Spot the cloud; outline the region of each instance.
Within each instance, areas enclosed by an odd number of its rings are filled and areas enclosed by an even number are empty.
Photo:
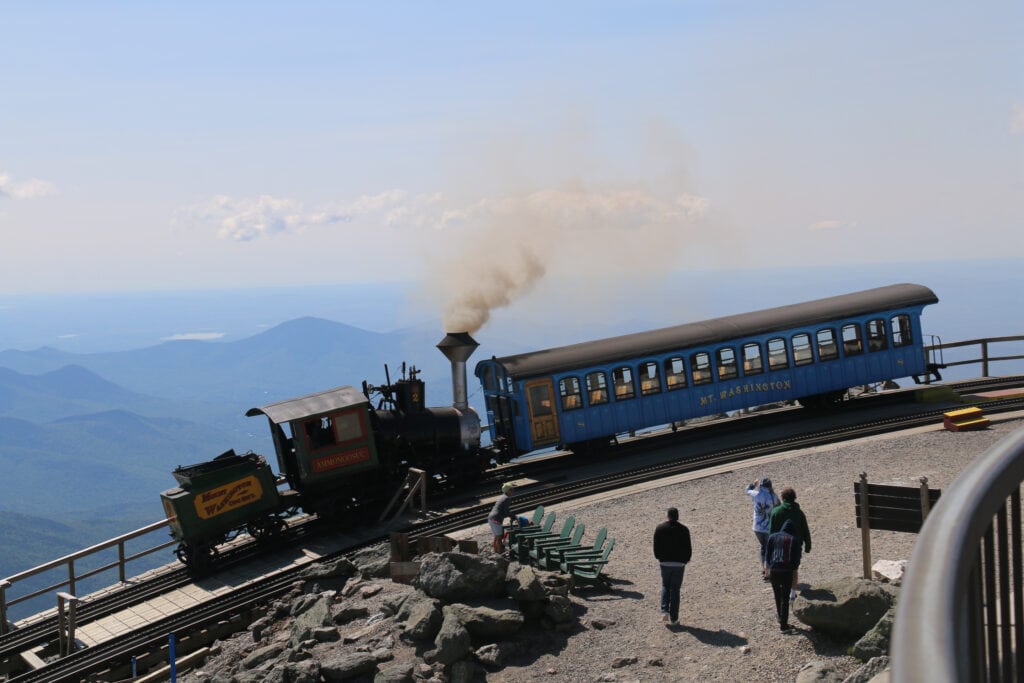
[[[8,173],[4,172],[0,174],[0,198],[8,198],[14,200],[32,200],[57,193],[54,184],[38,179],[32,179],[21,181],[15,181]]]
[[[184,333],[176,334],[166,337],[161,338],[161,341],[169,341],[192,340],[206,341],[219,339],[224,337],[227,333],[219,332],[192,332],[190,333]]]
[[[1011,109],[1011,113],[1010,130],[1012,134],[1024,134],[1024,104],[1014,104]]]
[[[843,230],[852,228],[856,226],[856,222],[831,219],[821,220],[813,223],[808,226],[808,229],[812,231],[835,230]]]
[[[379,213],[386,223],[401,222],[407,209],[407,193],[401,190],[390,190],[374,195],[366,195],[307,209],[301,201],[264,194],[254,198],[235,198],[219,195],[204,203],[184,208],[177,213],[176,220],[186,220],[194,223],[215,225],[221,238],[245,242],[284,233],[298,234],[319,226],[349,222],[358,217]]]

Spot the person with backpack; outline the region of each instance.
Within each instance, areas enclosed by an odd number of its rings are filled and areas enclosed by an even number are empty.
[[[801,540],[795,536],[796,526],[793,520],[788,519],[783,522],[781,530],[770,535],[766,545],[766,553],[780,630],[785,633],[791,629],[788,620],[790,602],[792,598],[791,588],[801,560]]]

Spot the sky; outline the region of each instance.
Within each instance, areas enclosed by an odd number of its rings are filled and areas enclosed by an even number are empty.
[[[628,279],[639,287],[685,271],[1024,256],[1024,4],[1018,2],[516,2],[495,6],[466,2],[1,2],[0,13],[0,294],[110,292],[410,281],[425,304],[443,309],[448,329],[474,329],[495,309],[555,281],[584,291]]]

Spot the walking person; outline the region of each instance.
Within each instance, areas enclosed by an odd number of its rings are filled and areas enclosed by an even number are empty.
[[[790,602],[793,597],[791,588],[801,560],[801,540],[795,536],[795,523],[788,518],[783,524],[781,530],[770,535],[766,545],[766,553],[780,630],[786,632],[791,628],[788,622]]]
[[[752,498],[753,508],[753,532],[759,544],[759,553],[762,577],[764,581],[769,581],[769,575],[765,552],[766,543],[769,536],[771,513],[775,506],[779,505],[781,501],[773,490],[772,483],[769,478],[765,477],[752,483],[747,486],[746,493]]]
[[[502,553],[504,549],[503,542],[505,531],[503,524],[505,518],[511,517],[510,501],[514,486],[511,482],[507,482],[502,485],[502,493],[496,501],[488,516],[488,523],[493,535],[493,540],[492,547],[494,552],[498,554]]]
[[[800,508],[799,504],[795,502],[796,496],[794,489],[787,487],[781,493],[782,503],[774,508],[771,513],[770,530],[772,534],[781,531],[786,521],[792,521],[794,526],[792,533],[802,544],[804,553],[811,553],[811,537],[805,514]],[[793,573],[790,594],[790,599],[795,599],[799,580],[798,573],[795,569]]]
[[[661,600],[662,621],[678,625],[681,585],[683,580],[686,564],[690,561],[692,552],[690,534],[688,528],[679,522],[679,513],[677,508],[673,507],[667,510],[667,519],[656,527],[653,539],[653,548],[655,557],[659,561],[662,581]]]

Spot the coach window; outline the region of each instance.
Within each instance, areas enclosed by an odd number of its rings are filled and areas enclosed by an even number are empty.
[[[768,340],[767,345],[769,369],[773,371],[788,368],[789,362],[785,340],[781,337]]]
[[[683,357],[674,357],[666,360],[664,364],[665,366],[665,375],[667,390],[671,391],[684,388],[687,386],[685,363]]]
[[[835,330],[831,328],[823,328],[817,332],[817,336],[818,356],[820,361],[836,359],[838,355]]]
[[[492,391],[496,389],[496,383],[494,377],[494,368],[490,367],[484,367],[483,382],[485,390],[488,390]]]
[[[609,399],[608,395],[606,375],[601,371],[587,374],[585,378],[586,390],[590,405],[598,405],[608,403]]]
[[[862,334],[860,324],[856,323],[853,323],[842,326],[842,331],[843,347],[844,355],[849,356],[858,355],[863,353],[863,345],[861,336]]]
[[[761,353],[761,346],[757,343],[747,343],[742,348],[742,356],[744,372],[746,376],[759,374],[763,372],[763,365]]]
[[[794,365],[799,366],[809,364],[813,362],[813,354],[811,348],[810,335],[806,333],[800,333],[792,336],[792,342]]]
[[[580,383],[578,377],[568,377],[559,380],[559,390],[561,398],[561,405],[563,410],[570,410],[577,409],[582,407],[582,400]]]
[[[640,364],[639,369],[641,394],[645,396],[661,393],[658,363],[651,361]]]
[[[891,318],[893,343],[894,348],[912,344],[912,336],[911,331],[910,316],[906,314],[900,314]]]
[[[624,366],[613,370],[612,374],[614,391],[616,400],[625,400],[635,398],[635,389],[634,387],[631,368]]]
[[[717,350],[717,364],[718,376],[720,380],[734,379],[738,376],[738,372],[735,352],[733,348],[729,347],[724,347]]]
[[[871,352],[883,350],[887,349],[887,340],[884,320],[880,319],[868,320],[867,327],[868,349]]]
[[[690,361],[693,375],[693,384],[698,385],[710,383],[712,379],[710,356],[707,352],[699,352],[691,355]]]

